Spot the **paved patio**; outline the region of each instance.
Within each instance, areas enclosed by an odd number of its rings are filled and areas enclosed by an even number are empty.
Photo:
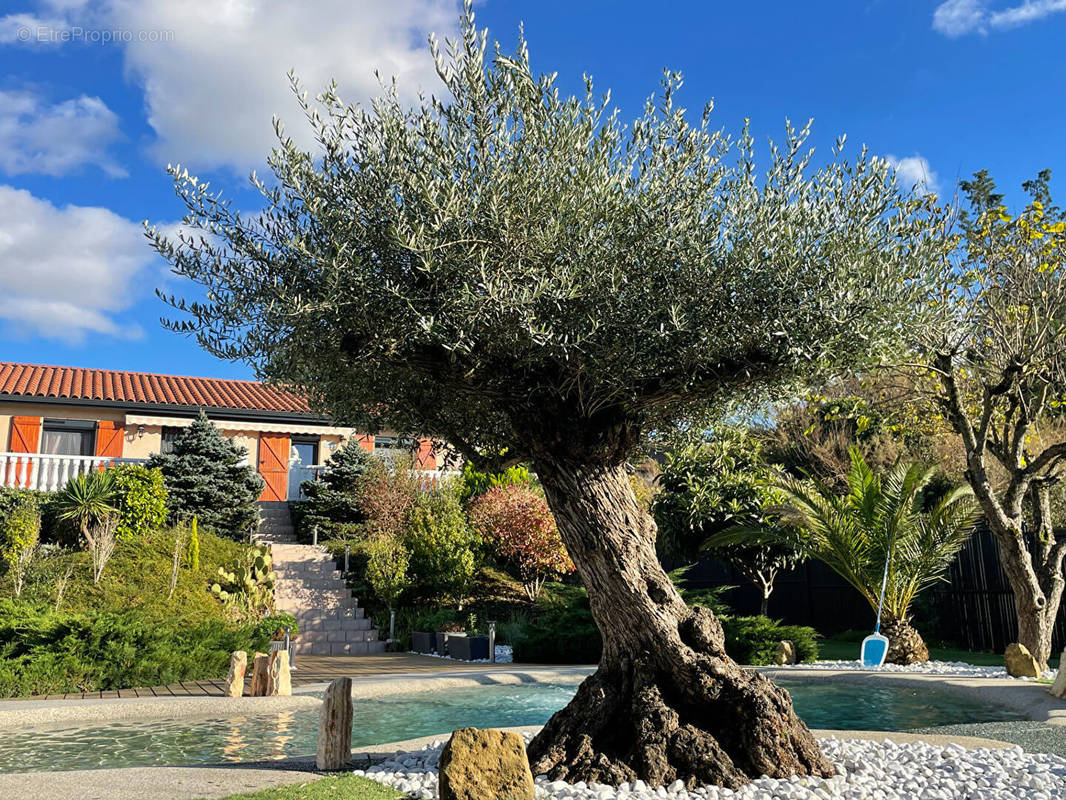
[[[498,670],[511,667],[511,664],[473,663],[406,653],[388,653],[368,656],[324,656],[298,655],[294,663],[296,668],[292,673],[292,683],[294,687],[326,682],[343,677],[359,678],[386,677],[402,674],[419,674],[443,672]],[[25,698],[15,698],[12,700],[95,699],[170,697],[222,696],[224,692],[224,679],[187,681],[167,686],[88,692],[77,692]],[[246,692],[252,675],[250,668],[246,680]]]

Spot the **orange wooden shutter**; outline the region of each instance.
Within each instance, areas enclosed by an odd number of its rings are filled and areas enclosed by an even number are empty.
[[[42,422],[42,417],[14,416],[11,421],[11,434],[9,448],[9,452],[39,453],[39,445]]]
[[[95,455],[113,458],[122,458],[125,423],[100,419],[97,423],[95,450]]]
[[[27,416],[13,416],[11,423],[11,432],[8,451],[18,453],[38,453],[42,423],[42,418]],[[7,475],[1,476],[5,485],[21,485],[20,479],[25,471],[25,485],[32,485],[34,464],[24,464],[23,459],[15,459],[7,465]]]
[[[259,500],[271,502],[286,501],[288,491],[288,469],[290,441],[288,436],[271,433],[261,433],[259,439],[259,452],[258,471],[265,481],[265,486]]]
[[[416,463],[416,468],[420,470],[437,470],[437,464],[436,455],[433,441],[430,439],[423,438],[418,440],[418,446],[415,459]]]
[[[366,434],[358,437],[359,446],[364,450],[372,453],[374,450],[374,436],[370,434]]]

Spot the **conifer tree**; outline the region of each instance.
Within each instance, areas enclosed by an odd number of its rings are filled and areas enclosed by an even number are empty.
[[[176,521],[196,516],[201,524],[214,530],[217,534],[237,539],[247,538],[255,530],[258,518],[257,500],[265,483],[254,468],[247,463],[247,449],[236,445],[224,437],[202,411],[200,416],[176,439],[172,453],[153,455],[146,466],[161,469],[168,493],[168,506],[172,519]]]
[[[317,524],[340,523],[353,523],[362,521],[365,515],[358,505],[358,489],[364,477],[368,475],[375,463],[375,457],[361,447],[357,439],[349,438],[330,457],[317,480],[304,482],[301,488],[308,501],[307,513]]]

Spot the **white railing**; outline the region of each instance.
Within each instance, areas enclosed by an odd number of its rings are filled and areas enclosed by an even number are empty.
[[[288,500],[305,500],[306,497],[301,488],[304,481],[313,481],[318,479],[324,466],[317,466],[290,465],[289,470],[289,483]],[[455,470],[410,470],[415,480],[418,490],[424,492],[432,491],[438,488],[444,479],[462,474]]]
[[[42,491],[57,491],[65,486],[70,478],[121,463],[143,463],[144,459],[116,458],[101,456],[81,456],[0,452],[0,485],[7,487],[20,487]]]
[[[436,490],[444,480],[462,474],[458,471],[454,470],[412,470],[412,475],[414,475],[420,491],[425,492]]]

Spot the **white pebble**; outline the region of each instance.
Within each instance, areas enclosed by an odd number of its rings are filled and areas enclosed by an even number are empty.
[[[952,800],[974,798],[982,800],[1051,800],[1066,797],[1066,760],[1054,755],[1028,754],[1017,747],[1004,750],[975,749],[970,751],[957,745],[935,746],[921,742],[910,744],[829,738],[818,740],[823,751],[839,772],[832,778],[793,777],[782,779],[759,778],[734,792],[714,785],[687,790],[679,779],[666,787],[650,787],[640,780],[614,787],[550,781],[544,776],[536,777],[537,800],[648,800],[665,797],[674,800]],[[414,752],[393,754],[386,762],[353,772],[422,800],[432,800],[438,796],[438,764],[442,743],[438,742]]]

